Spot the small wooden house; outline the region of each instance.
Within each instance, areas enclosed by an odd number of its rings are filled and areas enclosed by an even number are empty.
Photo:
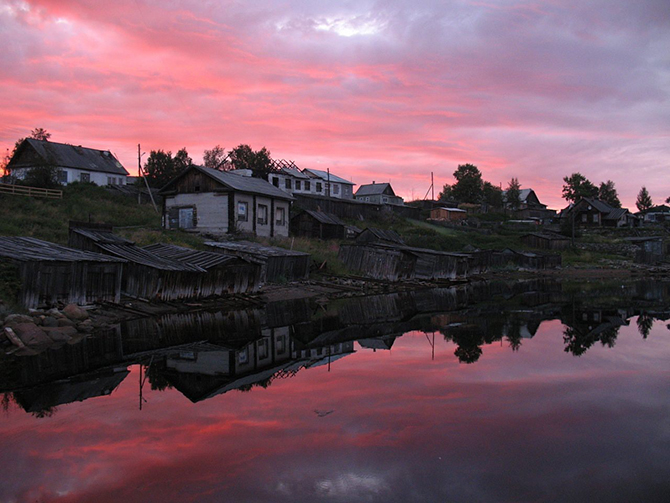
[[[163,215],[163,226],[167,229],[179,228],[224,233],[242,232],[266,237],[289,236],[289,209],[293,196],[262,179],[198,166],[190,166],[161,189],[160,193],[164,196]]]
[[[356,243],[361,244],[378,244],[401,245],[405,244],[403,240],[398,233],[392,230],[388,230],[370,227],[363,230],[356,238]]]
[[[128,261],[123,271],[122,290],[127,296],[152,300],[175,300],[201,297],[202,274],[206,274],[206,270],[200,266],[162,257],[135,245],[135,243],[115,235],[111,231],[111,227],[103,224],[85,224],[71,223],[69,233],[69,245],[84,250],[95,251],[120,258]],[[88,225],[87,229],[77,225]],[[210,294],[208,289],[205,295]]]
[[[392,205],[403,205],[404,203],[403,199],[396,195],[390,183],[377,183],[373,182],[374,183],[361,185],[354,195],[354,199],[375,204]]]
[[[246,241],[231,241],[229,242],[206,242],[205,245],[218,253],[240,257],[250,261],[258,263],[262,265],[261,278],[261,283],[273,283],[285,281],[296,281],[308,278],[311,260],[311,256],[307,253],[290,250],[282,248],[262,245]]]
[[[439,207],[431,210],[430,217],[431,220],[444,221],[461,221],[467,219],[467,211],[462,209],[456,208],[443,207]]]
[[[321,239],[344,239],[346,235],[346,225],[335,215],[320,211],[304,210],[295,215],[291,220],[291,225],[292,233],[296,236]]]
[[[530,233],[521,236],[521,240],[525,246],[528,246],[533,248],[555,250],[563,250],[569,248],[571,243],[569,238],[557,233],[545,231],[546,232]]]
[[[77,250],[29,237],[0,237],[0,256],[3,260],[3,275],[6,279],[15,273],[20,284],[19,301],[25,308],[35,308],[39,306],[50,306],[59,303],[66,304],[70,303],[85,304],[103,301],[120,302],[123,264],[125,260],[101,254]]]
[[[211,295],[218,295],[255,292],[259,289],[261,276],[261,265],[235,256],[230,256],[213,252],[196,250],[168,244],[153,244],[143,248],[163,258],[165,258],[199,266],[206,270],[206,274],[200,276],[200,283],[198,287],[199,295],[203,297]]]

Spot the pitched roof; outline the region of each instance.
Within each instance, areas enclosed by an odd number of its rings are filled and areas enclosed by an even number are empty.
[[[357,197],[362,196],[379,195],[384,194],[387,188],[391,190],[389,195],[395,195],[390,183],[374,183],[368,184],[360,185],[358,189],[355,194]]]
[[[240,252],[262,257],[281,256],[309,256],[308,253],[277,247],[262,245],[254,242],[244,241],[228,241],[226,242],[204,242],[205,245],[212,248],[226,250],[233,252]]]
[[[383,241],[404,245],[404,241],[398,233],[392,230],[388,230],[370,227],[369,227],[364,230],[361,233],[357,238],[357,241],[362,241],[368,238],[364,235],[368,233],[373,235],[376,239]]]
[[[326,171],[319,170],[310,168],[303,169],[303,172],[307,172],[312,174],[316,177],[323,179],[325,181],[335,182],[345,184],[351,185],[355,185],[354,183],[348,180],[344,179]]]
[[[318,221],[325,224],[334,225],[345,225],[343,221],[336,216],[330,213],[326,213],[321,211],[305,210],[303,211],[308,214],[314,218]]]
[[[582,199],[592,206],[599,212],[603,214],[603,219],[610,220],[618,220],[629,211],[625,208],[615,208],[611,206],[603,201],[595,198],[584,198]]]
[[[158,243],[146,246],[143,248],[161,257],[169,259],[196,265],[205,269],[209,269],[215,267],[228,263],[236,263],[243,259],[236,257],[214,252],[197,250],[169,244]]]
[[[0,257],[4,257],[22,262],[41,261],[78,262],[84,261],[93,262],[125,262],[124,260],[103,254],[70,248],[53,243],[29,237],[0,237]]]
[[[199,166],[192,166],[173,179],[160,190],[162,192],[172,185],[188,171],[195,169],[210,177],[226,187],[239,192],[258,194],[278,199],[291,200],[295,199],[291,195],[275,187],[275,186],[263,179],[240,175],[232,173],[219,171],[215,169]]]
[[[46,162],[62,168],[70,168],[121,175],[129,175],[127,171],[110,151],[95,149],[30,138],[23,141],[10,163],[9,168],[14,169],[33,167],[36,162],[27,158],[23,159],[23,153],[29,146]]]

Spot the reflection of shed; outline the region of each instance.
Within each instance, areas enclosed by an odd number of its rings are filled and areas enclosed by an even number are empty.
[[[199,287],[201,283],[201,276],[206,272],[204,268],[187,263],[161,257],[149,251],[136,246],[133,242],[114,235],[111,231],[111,226],[97,225],[93,228],[83,228],[75,226],[80,224],[72,223],[70,227],[69,240],[70,245],[80,249],[96,251],[128,260],[124,269],[122,287],[123,293],[133,297],[168,300],[191,298],[200,296]]]
[[[430,218],[431,220],[450,221],[459,221],[467,219],[467,211],[460,209],[456,208],[442,207],[431,209]]]
[[[101,301],[119,302],[120,298],[123,260],[96,253],[82,251],[27,237],[0,237],[0,255],[4,262],[8,262],[15,268],[20,284],[19,302],[26,308],[34,308],[43,304],[51,305],[58,302],[83,304]],[[12,272],[5,270],[3,276],[8,277]]]
[[[521,239],[524,245],[534,248],[557,250],[563,250],[570,247],[570,239],[567,237],[557,233],[549,232],[541,232],[539,233],[531,233],[523,235]]]
[[[469,256],[465,254],[452,253],[426,249],[403,246],[393,246],[381,244],[357,244],[340,245],[339,257],[349,269],[373,278],[394,281],[406,279],[428,280],[466,278],[470,272],[469,265]]]
[[[303,210],[292,218],[290,227],[295,235],[303,237],[323,239],[344,239],[345,235],[345,224],[335,215],[321,211]]]
[[[309,254],[277,247],[266,246],[246,241],[237,241],[233,242],[206,242],[205,244],[216,252],[239,257],[262,264],[261,283],[268,283],[277,282],[282,280],[289,281],[301,280],[308,278],[311,258]]]
[[[196,265],[206,270],[208,274],[200,275],[200,283],[197,288],[200,296],[219,295],[237,293],[244,293],[257,291],[260,286],[261,265],[257,263],[246,260],[242,258],[208,251],[203,251],[165,244],[155,244],[144,247],[144,249],[164,258]]]
[[[670,254],[670,244],[668,247],[664,247],[664,240],[662,236],[649,236],[645,237],[638,237],[626,238],[625,241],[639,247],[635,254],[635,258],[636,262],[650,264],[661,262]]]
[[[356,243],[377,243],[381,244],[404,245],[405,243],[398,233],[392,230],[388,230],[369,227],[362,231],[356,238]]]

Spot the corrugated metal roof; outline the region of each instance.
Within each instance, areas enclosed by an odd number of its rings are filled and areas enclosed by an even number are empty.
[[[37,261],[54,261],[73,262],[80,261],[103,262],[125,262],[125,260],[100,253],[79,250],[71,248],[29,237],[0,237],[0,256],[15,260],[24,262]]]
[[[187,262],[199,266],[203,268],[208,269],[224,264],[244,260],[236,257],[214,252],[195,250],[174,245],[157,243],[143,248],[149,251],[164,258],[168,258],[174,260]]]
[[[290,200],[294,200],[291,195],[277,188],[263,179],[244,176],[234,174],[200,166],[195,166],[195,168],[226,186],[232,189],[240,192],[260,194],[279,199]]]
[[[355,194],[357,197],[361,196],[380,195],[384,193],[387,188],[391,188],[391,192],[395,194],[389,183],[375,183],[371,184],[366,184],[359,186],[359,187]]]
[[[29,138],[24,141],[33,148],[44,161],[61,168],[70,168],[121,175],[129,175],[128,171],[124,168],[111,152],[83,147]],[[21,149],[17,160],[11,163],[10,168],[32,167],[35,163],[21,162]]]
[[[332,173],[329,174],[327,171],[318,170],[316,169],[307,168],[302,171],[311,173],[317,177],[322,179],[326,181],[330,180],[332,182],[336,182],[351,185],[356,185],[350,181],[337,176]]]
[[[277,247],[265,246],[257,243],[245,241],[230,241],[226,242],[205,242],[204,245],[219,249],[245,253],[261,256],[310,256],[306,253]]]

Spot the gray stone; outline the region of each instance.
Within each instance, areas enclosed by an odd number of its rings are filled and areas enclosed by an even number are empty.
[[[87,312],[76,304],[68,304],[63,310],[63,314],[72,320],[79,321],[88,319],[89,316]]]
[[[50,316],[46,316],[42,322],[42,326],[47,327],[58,327],[58,320],[55,318]]]
[[[48,311],[47,312],[48,315],[53,317],[57,319],[64,319],[66,318],[64,314],[59,311],[58,309],[54,308],[53,308]]]
[[[77,329],[74,327],[44,327],[43,329],[50,339],[55,342],[67,342],[71,340],[73,336],[77,335]]]
[[[45,344],[50,344],[51,340],[42,329],[33,323],[13,323],[10,327],[26,346],[37,346]]]
[[[64,317],[57,320],[57,326],[62,327],[71,326],[71,327],[75,326],[75,322],[72,321],[65,317]]]
[[[4,332],[7,338],[16,346],[20,348],[24,348],[26,346],[25,345],[21,339],[16,335],[12,328],[8,327],[4,327]]]
[[[9,325],[11,323],[33,323],[34,321],[33,317],[21,314],[9,314],[5,319],[5,324]]]

